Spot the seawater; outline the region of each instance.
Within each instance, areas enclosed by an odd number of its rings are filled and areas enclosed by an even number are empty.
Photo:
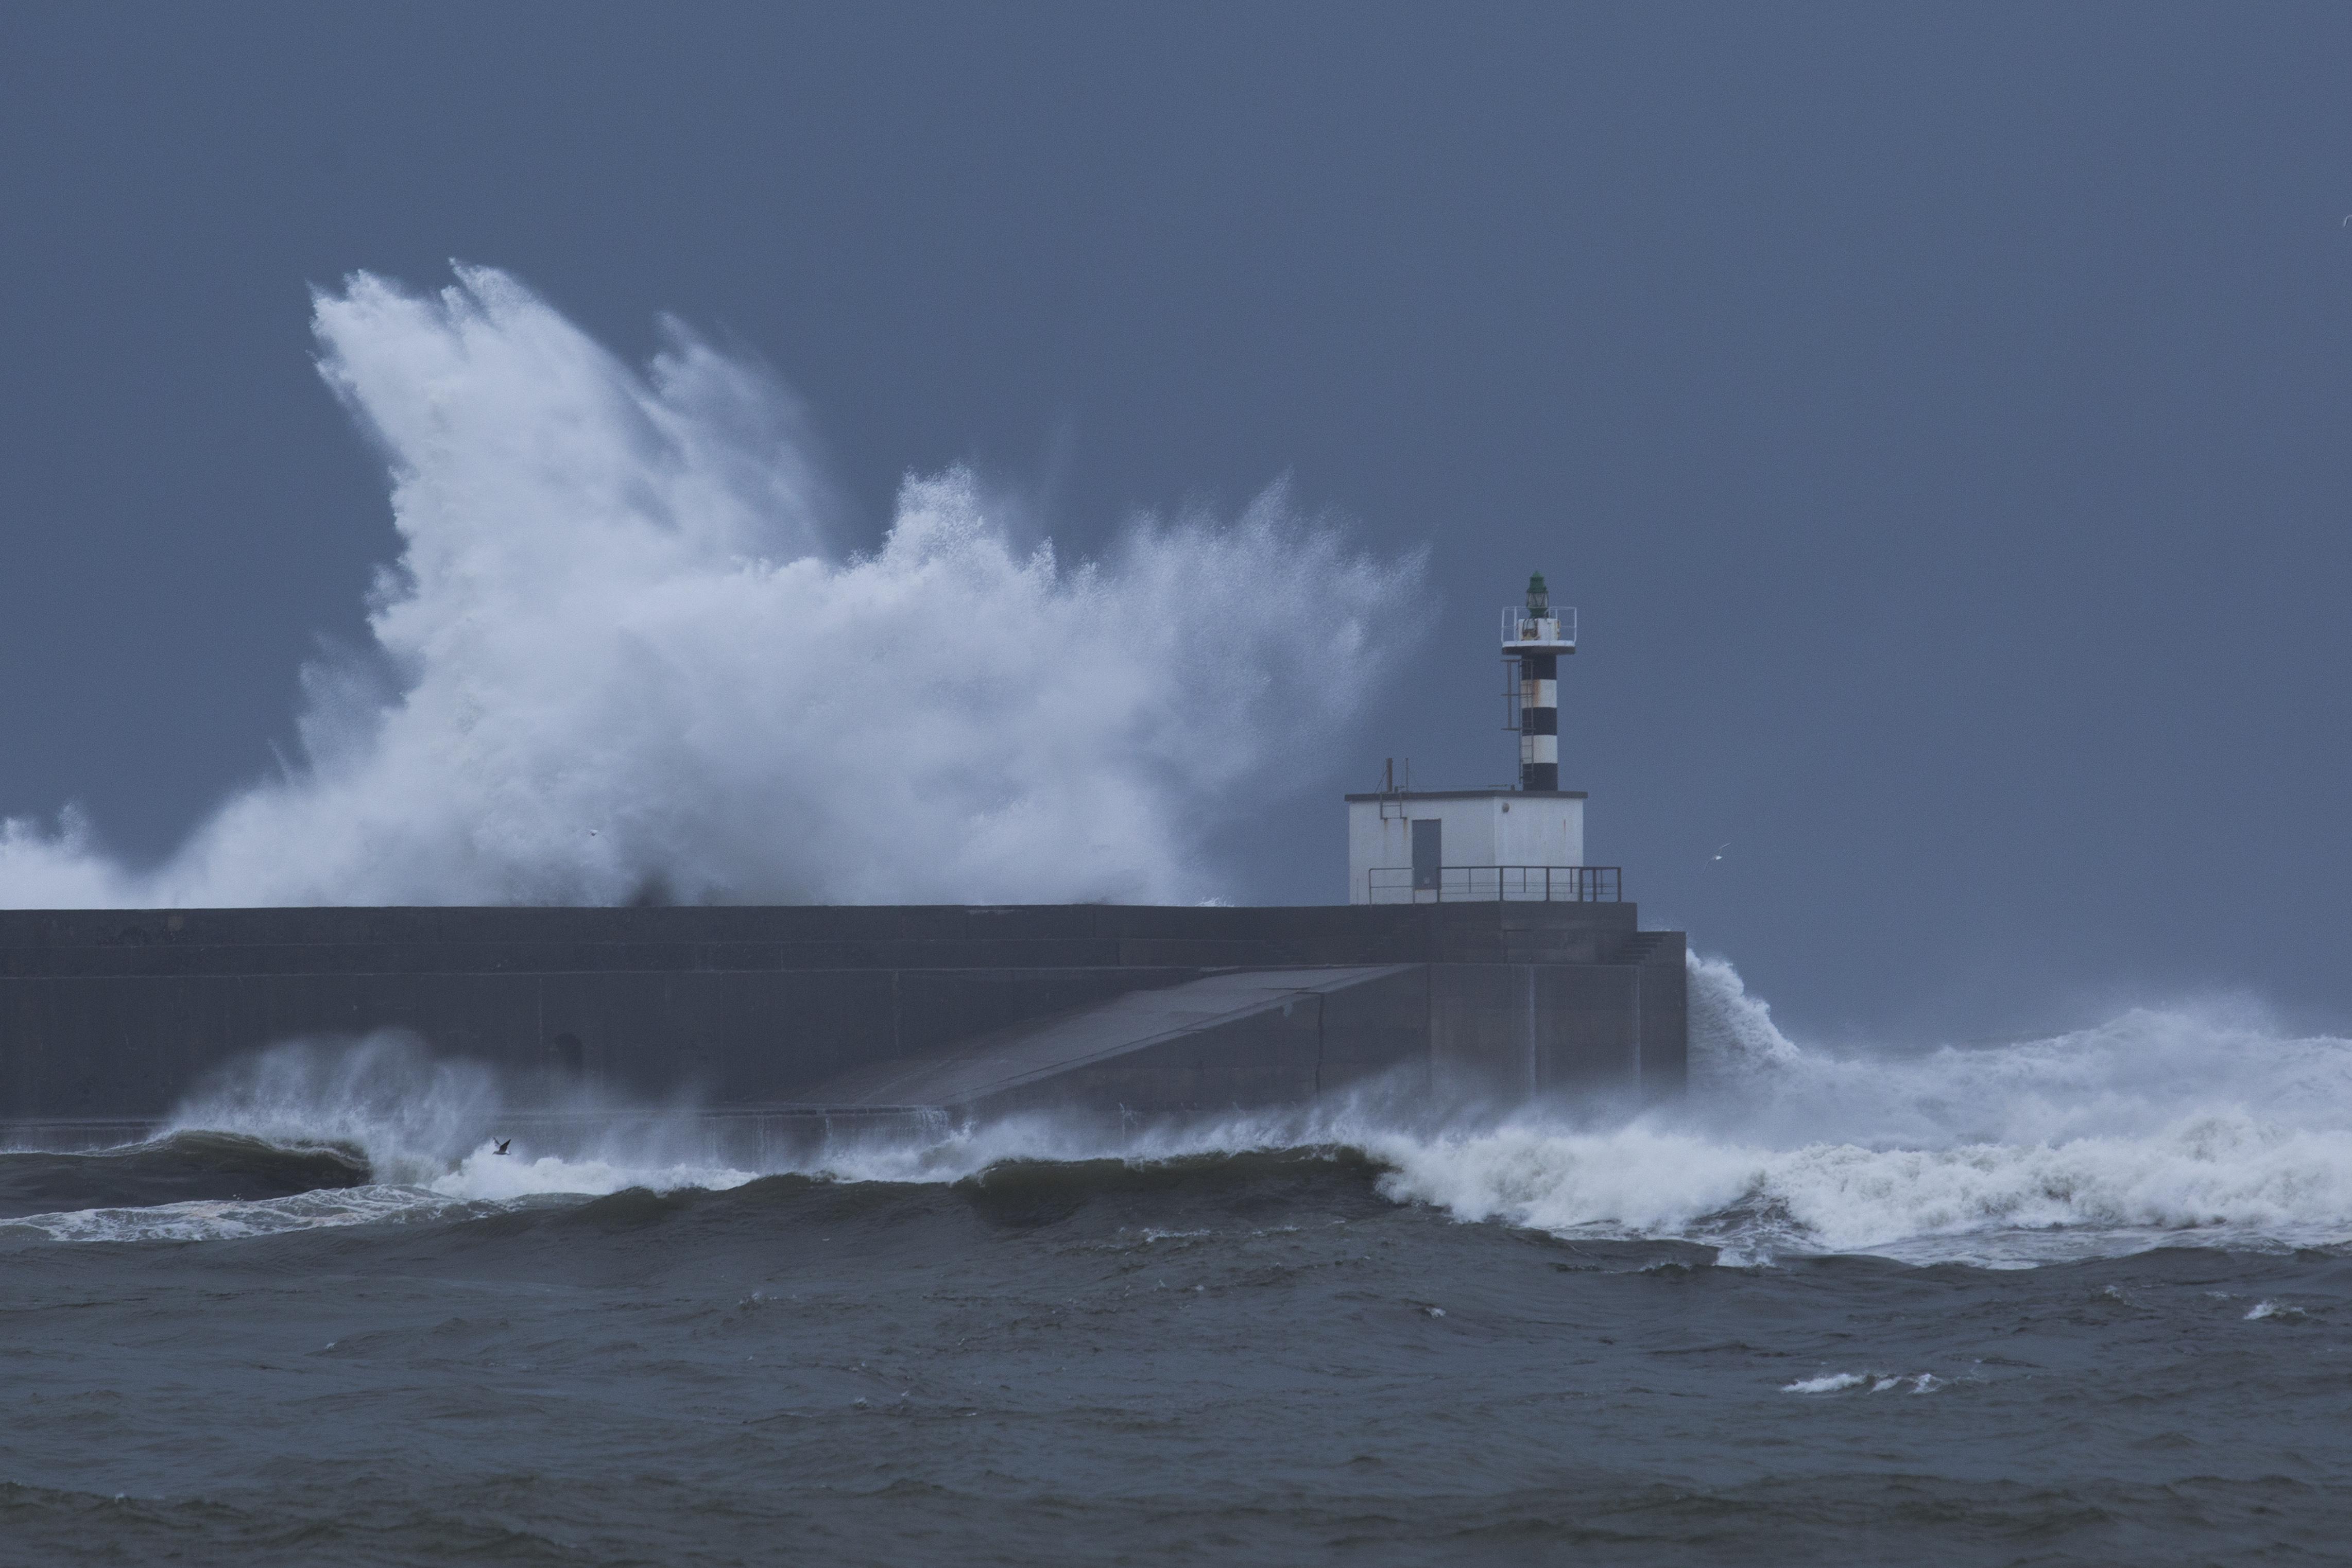
[[[12,1416],[0,1437],[0,1561],[417,1563],[1773,1562],[2172,1563],[2331,1558],[2352,1519],[2344,1405],[2352,1373],[2352,1041],[2291,1036],[2228,1011],[2147,1010],[2055,1040],[1918,1054],[1822,1053],[1791,1045],[1720,961],[1694,965],[1694,1091],[1686,1104],[1614,1121],[1538,1106],[1402,1113],[1380,1102],[1165,1129],[1113,1146],[1046,1118],[861,1145],[772,1171],[716,1163],[675,1132],[491,1153],[504,1105],[490,1074],[387,1046],[281,1051],[188,1104],[157,1140],[111,1152],[0,1155],[0,1343]]]

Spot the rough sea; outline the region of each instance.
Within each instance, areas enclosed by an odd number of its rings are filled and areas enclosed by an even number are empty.
[[[496,1081],[394,1042],[289,1048],[191,1103],[152,1141],[100,1152],[0,1154],[0,1562],[406,1564],[1782,1563],[2154,1563],[2342,1562],[2352,1543],[2352,1040],[2292,1037],[2225,1009],[2146,1011],[2044,1041],[1907,1053],[1798,1050],[1720,962],[1694,966],[1694,1091],[1687,1103],[1613,1118],[1558,1107],[1331,1107],[1293,1118],[1236,1117],[1103,1146],[1045,1119],[835,1151],[792,1170],[698,1165],[690,1136],[632,1133],[560,1150],[503,1130]]]

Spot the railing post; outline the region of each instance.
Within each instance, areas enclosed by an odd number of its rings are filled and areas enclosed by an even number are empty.
[[[1404,902],[1408,904],[1482,901],[1486,897],[1478,878],[1490,875],[1495,879],[1493,897],[1499,904],[1517,899],[1533,902],[1612,902],[1622,900],[1622,883],[1620,866],[1442,866],[1434,885],[1416,885],[1407,867],[1367,868],[1365,891],[1370,903]]]

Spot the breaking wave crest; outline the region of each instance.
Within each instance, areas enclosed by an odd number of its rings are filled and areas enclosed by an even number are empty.
[[[2183,1244],[2258,1248],[2352,1245],[2352,1040],[2285,1035],[2226,1009],[2137,1009],[2097,1028],[2019,1044],[1903,1054],[1830,1054],[1788,1041],[1727,961],[1693,960],[1693,1089],[1685,1103],[1611,1121],[1549,1105],[1467,1115],[1378,1099],[1116,1134],[1041,1115],[850,1139],[814,1148],[730,1158],[691,1107],[600,1103],[579,1091],[552,1120],[511,1109],[509,1085],[475,1065],[435,1061],[414,1042],[386,1036],[353,1047],[282,1046],[216,1082],[178,1112],[169,1135],[230,1134],[289,1150],[337,1148],[365,1163],[367,1186],[224,1207],[217,1199],[104,1214],[53,1214],[16,1222],[64,1238],[196,1238],[434,1216],[639,1188],[719,1190],[783,1173],[835,1184],[952,1185],[1108,1192],[1156,1167],[1199,1173],[1204,1161],[1266,1180],[1268,1155],[1308,1155],[1362,1170],[1382,1198],[1582,1239],[1710,1244],[1732,1264],[1797,1253],[1846,1252],[2011,1266]]]
[[[303,672],[302,766],[236,795],[160,869],[139,873],[103,854],[84,819],[0,821],[0,905],[21,907],[677,902],[1192,901],[1218,891],[1202,847],[1221,822],[1302,782],[1281,767],[1352,720],[1418,628],[1423,561],[1372,559],[1269,490],[1237,517],[1135,522],[1099,559],[1076,563],[1016,543],[1029,524],[961,470],[908,480],[878,549],[848,553],[797,403],[770,372],[667,323],[668,347],[642,372],[617,359],[509,276],[463,267],[453,287],[422,296],[364,274],[315,301],[321,372],[386,457],[402,554],[372,594],[371,648]]]
[[[1842,1251],[2011,1264],[2182,1243],[2271,1247],[2352,1243],[2352,1040],[2284,1035],[2226,1009],[2136,1009],[2097,1028],[2007,1046],[1843,1055],[1801,1049],[1784,1038],[1726,960],[1694,958],[1691,972],[1693,1088],[1688,1104],[1614,1126],[1577,1126],[1532,1110],[1489,1127],[1427,1136],[1374,1135],[1366,1145],[1391,1166],[1391,1196],[1439,1205],[1465,1218],[1494,1218],[1569,1234],[1681,1239],[1718,1243],[1736,1260],[1783,1251]]]
[[[64,1241],[172,1241],[230,1239],[346,1226],[476,1217],[531,1200],[603,1196],[634,1188],[727,1190],[757,1176],[712,1158],[688,1105],[646,1106],[604,1099],[591,1088],[510,1082],[478,1062],[437,1059],[415,1037],[387,1032],[356,1041],[282,1043],[230,1066],[186,1098],[150,1142],[88,1154],[0,1153],[0,1231],[13,1226]],[[537,1105],[536,1121],[565,1128],[556,1148],[533,1149],[512,1130],[517,1090]],[[69,1188],[109,1195],[97,1206],[39,1211],[20,1194]],[[145,1173],[144,1192],[131,1197],[127,1180],[105,1176],[127,1166]],[[288,1190],[289,1174],[310,1172],[310,1190]],[[206,1189],[173,1202],[173,1186]]]
[[[259,1053],[215,1077],[175,1111],[167,1132],[177,1136],[199,1128],[262,1139],[287,1148],[330,1147],[355,1151],[376,1184],[409,1186],[448,1199],[498,1201],[543,1195],[602,1195],[627,1188],[727,1187],[754,1176],[712,1158],[689,1102],[650,1106],[608,1097],[588,1084],[516,1083],[473,1061],[437,1059],[414,1037],[386,1032],[354,1043],[289,1042]],[[537,1141],[514,1131],[519,1124],[563,1128],[553,1149],[545,1132]],[[519,1113],[518,1096],[534,1108]],[[498,1154],[499,1143],[521,1145]]]

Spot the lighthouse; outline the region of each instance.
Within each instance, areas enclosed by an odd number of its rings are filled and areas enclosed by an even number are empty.
[[[1349,902],[1372,904],[1482,901],[1616,902],[1621,896],[1619,867],[1583,864],[1583,792],[1559,789],[1558,665],[1559,658],[1576,652],[1576,611],[1553,607],[1544,577],[1532,575],[1523,603],[1503,609],[1501,648],[1506,665],[1507,727],[1518,736],[1517,772],[1515,786],[1423,790],[1397,787],[1393,768],[1385,769],[1378,791],[1349,795]]]
[[[1539,571],[1530,577],[1524,607],[1507,606],[1502,611],[1502,655],[1517,680],[1507,677],[1507,688],[1517,686],[1515,727],[1520,735],[1519,788],[1532,792],[1559,790],[1558,666],[1559,658],[1576,652],[1575,610],[1553,611],[1544,576]]]

